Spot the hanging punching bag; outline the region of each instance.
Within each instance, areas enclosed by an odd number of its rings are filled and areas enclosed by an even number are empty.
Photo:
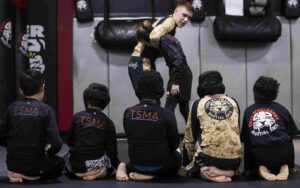
[[[1,0],[0,3],[0,56],[1,58],[0,69],[0,118],[1,118],[9,105],[11,103],[15,100],[15,95],[16,91],[15,80],[16,80],[14,64],[12,60],[12,32],[11,28],[12,14],[13,9],[12,8],[11,0]]]
[[[45,102],[48,104],[56,111],[57,101],[57,94],[56,71],[56,7],[56,1],[52,0],[26,0],[26,19],[27,23],[26,26],[28,38],[27,47],[27,51],[29,59],[29,67],[32,69],[38,70],[44,75],[46,83],[46,97]]]

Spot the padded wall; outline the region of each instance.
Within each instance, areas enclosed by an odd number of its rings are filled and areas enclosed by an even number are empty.
[[[212,25],[214,17],[207,17],[203,23],[190,23],[182,29],[178,29],[176,35],[179,39],[182,45],[193,74],[192,103],[197,97],[196,90],[198,82],[198,77],[201,72],[214,69],[222,73],[226,87],[226,93],[236,99],[241,107],[241,116],[245,107],[253,103],[253,99],[252,88],[255,81],[260,75],[265,75],[275,77],[280,83],[280,92],[277,101],[287,107],[292,113],[299,128],[300,128],[300,103],[297,99],[300,95],[300,67],[299,62],[300,40],[297,33],[300,31],[300,21],[289,21],[282,17],[280,17],[282,24],[282,35],[277,42],[267,44],[245,43],[218,43],[215,39],[213,34]],[[90,82],[95,81],[109,85],[112,99],[108,109],[106,111],[115,123],[117,132],[122,133],[124,132],[122,123],[123,113],[126,108],[137,103],[130,81],[128,74],[127,64],[130,57],[130,51],[107,51],[97,45],[93,44],[89,35],[100,19],[96,18],[93,24],[80,24],[74,19],[73,30],[74,28],[74,58],[73,62],[74,112],[78,111],[83,109],[82,96],[82,91]],[[168,70],[163,59],[161,58],[156,61],[157,69],[163,75],[165,86],[168,80]],[[177,108],[176,116],[180,133],[184,133],[185,123]],[[165,96],[161,102],[165,104]]]

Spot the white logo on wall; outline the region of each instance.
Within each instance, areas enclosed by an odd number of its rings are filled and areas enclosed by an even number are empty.
[[[276,122],[276,121],[273,116],[271,112],[263,111],[261,111],[257,113],[253,116],[253,131],[252,129],[251,133],[256,136],[261,136],[266,135],[276,130],[279,126]]]
[[[1,37],[0,38],[2,42],[6,47],[11,48],[12,35],[11,26],[11,22],[9,21],[7,22],[5,22],[1,23],[0,32],[0,34],[2,33]]]
[[[43,33],[44,33],[44,27],[40,25],[27,25],[27,36],[28,38],[27,43],[27,47],[29,59],[30,68],[33,69],[40,71],[42,74],[45,70],[45,65],[43,59],[43,57],[39,54],[46,49],[45,36]]]
[[[28,56],[28,34],[26,33],[27,34],[22,34],[21,37],[20,48],[19,48],[22,54],[26,56]]]
[[[298,1],[296,0],[288,0],[288,2],[287,2],[289,7],[294,8],[298,7]]]
[[[77,9],[80,11],[86,11],[88,7],[87,4],[88,3],[84,0],[81,0],[77,2]]]
[[[202,1],[200,0],[195,0],[192,2],[192,6],[193,6],[195,10],[201,10],[203,5],[202,6]]]

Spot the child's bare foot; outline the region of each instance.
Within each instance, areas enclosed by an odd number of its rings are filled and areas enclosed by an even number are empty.
[[[23,178],[22,180],[21,176],[14,174],[16,175],[12,175],[15,173],[8,171],[7,175],[8,174],[9,181],[12,183],[22,183],[23,182]]]
[[[129,179],[128,175],[127,174],[126,164],[124,163],[120,163],[117,169],[116,176],[116,180],[123,181],[128,181]]]
[[[41,178],[37,176],[37,177],[26,176],[22,174],[10,171],[8,171],[8,174],[7,172],[10,182],[13,183],[22,183],[23,181],[23,179],[33,181],[33,180],[37,180]]]
[[[223,170],[213,166],[205,166],[201,168],[201,172],[206,174],[211,177],[224,176],[229,177],[233,177],[235,174],[233,170]]]
[[[274,181],[278,178],[275,177],[277,176],[269,172],[269,170],[264,166],[260,165],[259,168],[259,175],[263,178],[268,181]]]
[[[282,180],[287,180],[287,179],[289,175],[289,169],[288,165],[284,165],[282,166],[281,166],[279,174],[277,174],[276,179],[279,180],[284,181]]]
[[[141,181],[150,180],[154,178],[154,176],[141,174],[133,172],[131,173],[129,173],[129,177],[134,180]]]
[[[103,167],[102,168],[94,170],[88,171],[90,172],[82,173],[75,173],[76,176],[80,177],[84,180],[90,180],[101,179],[105,177],[107,173],[106,169],[107,168]]]
[[[207,173],[203,170],[206,170],[201,168],[200,173],[200,175],[203,180],[215,182],[230,182],[232,181],[231,177],[223,176],[216,176],[212,177],[206,174]]]

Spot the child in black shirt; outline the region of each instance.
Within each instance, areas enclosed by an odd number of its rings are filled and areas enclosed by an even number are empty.
[[[8,170],[8,176],[11,183],[20,183],[24,180],[51,179],[58,177],[61,173],[64,167],[64,161],[61,157],[54,155],[58,153],[61,148],[62,144],[57,125],[55,114],[52,108],[46,104],[42,102],[44,95],[44,91],[45,83],[42,75],[39,71],[31,69],[33,70],[27,70],[20,78],[20,93],[24,98],[13,103],[9,106],[7,111],[2,119],[0,123],[0,144],[7,148],[7,155],[6,162]]]
[[[242,128],[241,139],[244,144],[245,152],[245,172],[249,174],[258,170],[258,174],[267,181],[283,180],[287,180],[289,173],[289,168],[294,168],[294,148],[292,140],[292,134],[298,130],[290,113],[285,107],[274,101],[276,100],[279,88],[279,83],[273,78],[261,76],[256,81],[253,88],[255,103],[245,109]]]
[[[91,180],[104,178],[108,176],[120,165],[120,168],[125,168],[125,164],[120,163],[117,154],[117,140],[115,126],[111,119],[101,111],[108,105],[110,98],[108,90],[106,86],[92,82],[85,90],[83,94],[86,110],[79,112],[74,115],[71,127],[68,134],[67,143],[70,148],[70,155],[69,157],[70,165],[67,165],[67,169],[68,173],[85,180]],[[128,178],[127,174],[117,170],[117,180],[127,180]]]
[[[174,114],[170,110],[162,108],[159,104],[160,99],[164,93],[162,76],[159,73],[153,70],[151,70],[142,72],[142,73],[138,82],[136,93],[140,101],[140,103],[127,109],[124,113],[124,117],[123,121],[125,133],[127,134],[128,140],[128,151],[130,160],[130,164],[128,165],[129,177],[134,180],[148,180],[160,177],[172,176],[176,175],[182,158],[176,150],[179,145],[178,133],[176,120]]]

